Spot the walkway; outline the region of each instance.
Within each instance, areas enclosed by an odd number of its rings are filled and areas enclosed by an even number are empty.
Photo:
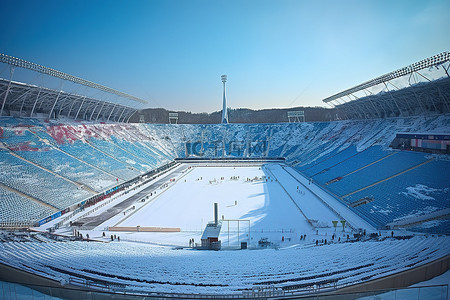
[[[102,213],[98,215],[85,217],[78,220],[75,222],[85,227],[92,228],[96,227],[104,222],[109,219],[118,214],[131,205],[141,199],[147,195],[151,192],[156,190],[163,184],[168,182],[170,178],[177,177],[185,170],[190,166],[183,164],[172,172],[165,174],[156,181],[147,186],[147,187],[114,206],[106,210]]]

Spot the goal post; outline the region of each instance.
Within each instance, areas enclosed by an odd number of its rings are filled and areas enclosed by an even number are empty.
[[[226,228],[227,240],[227,246],[229,247],[233,245],[230,245],[230,233],[232,234],[233,230],[230,231],[230,221],[232,225],[233,223],[237,225],[237,246],[240,247],[241,245],[240,243],[245,241],[246,239],[248,246],[250,243],[251,238],[250,234],[251,224],[250,220],[227,219],[226,219],[223,219],[222,222],[227,222]],[[246,231],[245,226],[242,226],[241,222],[248,224],[248,237],[245,239],[240,240],[240,234]],[[226,229],[223,226],[222,229]]]

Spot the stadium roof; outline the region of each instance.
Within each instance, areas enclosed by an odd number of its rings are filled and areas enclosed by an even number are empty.
[[[3,100],[0,110],[0,116],[5,114],[20,117],[44,117],[49,119],[54,118],[66,117],[71,119],[113,121],[122,122],[127,122],[130,117],[137,111],[137,109],[118,104],[103,101],[89,97],[37,86],[8,80],[0,78],[0,99]]]
[[[62,79],[100,90],[122,97],[130,99],[147,105],[148,102],[142,99],[99,84],[65,73],[57,70],[40,65],[24,60],[10,56],[0,53],[0,62],[5,63],[11,66],[19,67],[27,69],[52,76]]]
[[[129,118],[139,109],[118,103],[121,100],[133,100],[130,104],[138,102],[146,105],[148,102],[142,99],[96,83],[53,69],[21,59],[0,53],[0,63],[9,66],[11,75],[9,79],[0,78],[0,116],[5,115],[27,117],[35,117],[56,118],[65,117],[73,119],[127,122]],[[29,84],[29,78],[17,81],[13,76],[16,68],[20,69],[33,74],[41,74],[48,75],[47,82],[51,78],[77,86],[84,86],[84,92],[80,93],[80,89],[73,91],[62,91],[62,84],[56,89],[40,84]],[[89,95],[88,91],[94,91],[95,96]],[[112,97],[116,97],[118,101],[113,101]]]
[[[338,118],[347,119],[358,119],[377,118],[435,113],[446,113],[450,112],[450,79],[449,71],[450,65],[450,52],[444,52],[434,56],[420,61],[403,68],[378,77],[329,97],[322,101],[337,109],[338,113]]]

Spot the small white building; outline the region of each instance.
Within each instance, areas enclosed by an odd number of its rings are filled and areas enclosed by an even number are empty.
[[[200,247],[196,249],[207,250],[220,250],[221,248],[221,242],[218,238],[220,234],[220,231],[222,226],[222,222],[218,220],[218,203],[214,203],[214,220],[213,222],[209,222],[206,227],[201,238],[201,247]]]
[[[218,237],[219,237],[222,224],[222,222],[214,223],[216,222],[212,222],[208,223],[205,229],[201,238],[201,249],[216,250],[220,250],[221,248],[221,241],[219,241]]]

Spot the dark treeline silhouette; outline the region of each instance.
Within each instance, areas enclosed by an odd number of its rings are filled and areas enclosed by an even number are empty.
[[[305,112],[305,121],[309,122],[320,121],[327,121],[334,120],[335,113],[334,109],[332,109],[321,107],[294,107],[296,108],[282,109],[270,109],[254,110],[242,108],[234,109],[229,109],[228,114],[230,123],[277,123],[288,122],[287,112],[302,110]],[[221,111],[218,111],[210,113],[192,113],[190,112],[178,111],[178,124],[215,124],[220,123],[221,115]],[[160,108],[148,108],[140,111],[134,114],[129,122],[136,123],[140,121],[140,115],[143,115],[145,123],[160,123],[165,124],[169,123],[169,112],[175,112]]]

